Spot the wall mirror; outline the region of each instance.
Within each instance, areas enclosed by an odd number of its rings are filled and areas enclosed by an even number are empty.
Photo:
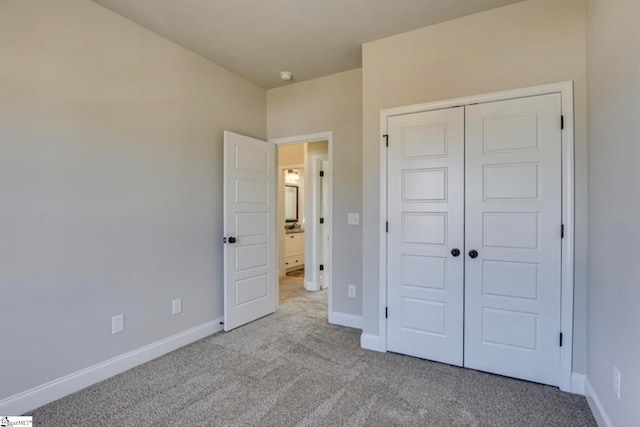
[[[298,186],[292,185],[285,185],[285,193],[284,197],[285,205],[285,222],[298,222]]]

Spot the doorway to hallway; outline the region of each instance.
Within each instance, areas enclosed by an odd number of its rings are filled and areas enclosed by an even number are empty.
[[[276,141],[278,156],[278,225],[277,232],[279,245],[278,256],[279,284],[279,303],[290,302],[305,294],[319,292],[331,293],[330,288],[331,263],[330,258],[331,194],[329,157],[330,145],[330,133],[324,138],[308,138],[302,137],[280,143]]]

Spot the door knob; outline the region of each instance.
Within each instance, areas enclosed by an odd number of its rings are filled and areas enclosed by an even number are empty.
[[[469,254],[469,257],[473,259],[477,257],[478,256],[478,252],[475,250],[470,250],[468,254]]]
[[[230,237],[229,236],[228,241],[230,244],[236,243],[236,238],[234,237]]]
[[[460,254],[461,253],[459,249],[457,248],[455,248],[451,250],[451,255],[454,257],[458,257]]]

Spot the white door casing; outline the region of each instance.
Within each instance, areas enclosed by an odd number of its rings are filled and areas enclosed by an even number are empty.
[[[466,367],[558,386],[560,381],[561,247],[562,214],[561,209],[561,97],[559,93],[539,96],[474,105],[466,107],[466,151],[465,214],[466,252],[465,271],[465,332],[464,363]],[[472,259],[469,254],[473,249],[479,254]]]
[[[319,236],[318,240],[319,244],[319,263],[324,266],[323,270],[319,272],[319,277],[320,289],[327,289],[329,286],[329,275],[328,271],[331,267],[329,264],[329,250],[330,246],[329,219],[330,214],[329,207],[329,201],[330,197],[329,192],[328,178],[329,164],[328,160],[318,160],[319,170],[323,172],[323,177],[317,181],[319,188],[319,217],[324,219],[319,228]]]
[[[389,338],[387,334],[389,321],[385,316],[385,310],[388,304],[388,294],[389,284],[387,257],[389,251],[384,221],[388,219],[388,201],[390,194],[387,181],[388,167],[388,149],[385,145],[385,137],[389,132],[389,120],[397,116],[444,109],[552,94],[560,95],[562,127],[561,134],[561,180],[555,184],[561,189],[561,209],[564,237],[561,241],[561,296],[560,331],[563,335],[563,344],[560,348],[560,378],[558,384],[561,390],[571,392],[582,393],[578,383],[573,380],[572,366],[573,348],[573,326],[575,230],[574,205],[575,196],[574,161],[574,134],[573,81],[561,82],[452,99],[380,110],[381,143],[380,148],[380,197],[379,210],[382,221],[379,233],[380,244],[379,249],[378,330],[364,331],[361,336],[361,347],[377,351],[387,351]],[[391,145],[395,142],[390,140],[387,144]]]
[[[387,323],[387,350],[552,385],[561,385],[561,355],[559,341],[561,329],[562,171],[561,94],[545,95],[388,117],[388,136],[393,142],[388,150],[387,200],[389,225],[387,237],[387,304],[390,314]],[[455,336],[444,334],[448,325],[464,324],[464,331]],[[442,250],[455,247],[464,253],[456,259]],[[451,238],[461,226],[465,229],[458,234],[465,245],[453,243]],[[455,135],[459,135],[458,150],[450,150]]]
[[[333,132],[328,131],[311,134],[305,134],[296,136],[271,139],[269,141],[278,147],[286,145],[302,143],[308,143],[324,141],[328,141],[328,157],[329,165],[331,165],[333,158]],[[326,177],[328,197],[328,210],[327,225],[330,243],[328,249],[328,264],[332,265],[333,251],[331,235],[333,234],[333,208],[332,171],[330,168],[328,172],[325,176]],[[333,295],[334,287],[332,286],[332,271],[328,269],[325,273],[329,284],[328,293],[328,313],[329,323],[336,324],[343,324],[342,319],[336,319],[333,310]],[[315,272],[317,269],[317,257],[307,258],[307,254],[305,250],[305,268],[312,268]],[[316,234],[314,227],[315,224],[305,225],[305,233],[310,231],[312,234]]]
[[[387,326],[388,349],[395,352],[461,366],[463,362],[463,236],[464,111],[461,107],[393,117],[389,118],[389,139],[393,141],[388,150],[388,258],[388,309],[390,313]],[[458,256],[451,255],[454,249],[458,250]]]
[[[277,270],[276,227],[277,219],[275,194],[277,177],[276,152],[274,144],[230,132],[224,131],[224,233],[226,241],[224,245],[224,330],[228,331],[274,312],[276,308],[278,274]]]

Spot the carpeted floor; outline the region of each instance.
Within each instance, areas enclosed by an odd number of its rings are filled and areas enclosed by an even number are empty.
[[[285,278],[281,287],[281,303],[278,312],[228,333],[219,333],[31,412],[36,426],[224,426],[313,426],[317,425],[352,426],[597,426],[583,397],[564,393],[554,388],[389,353],[385,354],[359,349],[360,331],[327,324],[327,291],[312,293],[301,290],[301,279]]]
[[[299,269],[280,277],[279,298],[279,303],[282,304],[296,298],[302,297],[310,293],[304,289],[304,269]],[[325,308],[325,314],[326,312],[326,306]]]

